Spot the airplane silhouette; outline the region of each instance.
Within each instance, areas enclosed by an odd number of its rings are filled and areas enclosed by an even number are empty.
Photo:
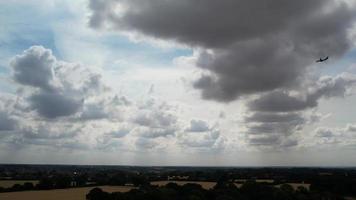
[[[323,62],[329,59],[328,55],[327,57],[323,59],[321,58],[315,62]]]

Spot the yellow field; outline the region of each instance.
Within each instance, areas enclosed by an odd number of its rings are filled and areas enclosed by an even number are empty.
[[[168,184],[169,183],[176,183],[178,185],[184,185],[188,183],[198,184],[202,186],[202,188],[206,189],[210,189],[214,187],[216,184],[216,182],[209,182],[193,181],[155,181],[151,182],[151,185],[163,186]]]
[[[27,199],[32,200],[85,200],[86,195],[90,190],[94,188],[95,187],[84,187],[86,188],[82,188],[60,189],[53,190],[39,191],[32,191],[16,192],[4,193],[0,193],[0,199],[3,200],[23,200]],[[135,187],[119,186],[98,186],[102,189],[107,192],[125,192],[129,191]]]
[[[10,188],[11,187],[15,184],[20,184],[22,185],[27,182],[33,183],[34,187],[39,181],[33,180],[32,181],[26,180],[0,180],[0,187],[6,188]]]

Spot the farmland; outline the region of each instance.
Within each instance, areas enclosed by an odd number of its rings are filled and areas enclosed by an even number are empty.
[[[38,184],[39,181],[35,180],[0,180],[0,187],[7,188],[9,188],[16,184],[24,185],[22,184],[26,183],[32,183],[34,185]]]
[[[94,187],[82,187],[82,188],[60,189],[53,190],[33,191],[16,192],[4,193],[0,193],[0,199],[3,200],[22,200],[26,199],[33,200],[64,200],[62,199],[69,200],[85,200],[86,193],[87,194]],[[135,187],[119,186],[100,186],[101,189],[107,192],[126,192],[134,188]]]

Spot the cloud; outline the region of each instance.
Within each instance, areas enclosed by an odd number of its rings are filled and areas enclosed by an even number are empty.
[[[267,123],[286,122],[290,122],[294,121],[297,122],[301,122],[304,120],[301,116],[296,113],[272,113],[256,112],[258,113],[254,113],[250,116],[247,116],[245,119],[246,122],[256,122]]]
[[[247,103],[247,107],[251,114],[245,116],[244,121],[246,124],[246,131],[248,142],[252,144],[257,144],[261,147],[264,142],[266,146],[272,145],[272,146],[276,145],[281,147],[285,147],[284,142],[291,140],[295,140],[294,135],[302,130],[306,124],[310,124],[316,122],[315,113],[307,113],[307,111],[317,107],[319,100],[323,98],[343,97],[348,94],[348,91],[356,84],[356,77],[352,74],[344,73],[333,77],[325,76],[321,78],[307,87],[306,91],[295,91],[279,90],[265,93],[252,100]]]
[[[151,149],[155,147],[156,145],[157,147],[157,142],[153,140],[144,138],[137,138],[137,140],[135,142],[136,147],[139,149]]]
[[[31,96],[29,100],[31,105],[31,108],[35,109],[40,115],[46,118],[54,118],[64,116],[69,116],[74,114],[77,113],[82,106],[83,100],[79,99],[75,99],[58,93],[53,93],[41,92],[43,93],[34,94]]]
[[[347,90],[351,88],[355,85],[356,81],[356,76],[352,74],[344,73],[335,77],[325,76],[327,77],[321,77],[309,90],[306,94],[302,94],[298,96],[294,95],[294,96],[287,91],[280,90],[267,93],[248,103],[248,107],[254,111],[277,112],[284,112],[299,111],[318,106],[318,100],[322,98],[343,97],[346,95]]]
[[[41,88],[45,90],[50,90],[53,88],[54,72],[53,70],[55,66],[56,62],[56,58],[52,55],[52,51],[41,46],[33,46],[23,52],[23,54],[15,56],[12,60],[10,64],[13,70],[13,77],[15,81],[24,85],[29,85],[35,87]]]
[[[202,120],[191,120],[190,123],[190,127],[189,127],[184,131],[189,132],[205,132],[210,130],[208,123]]]
[[[310,66],[321,56],[330,55],[333,59],[337,59],[350,49],[351,45],[348,36],[348,30],[352,25],[355,16],[354,8],[347,4],[330,0],[321,0],[311,1],[305,0],[297,1],[269,0],[262,3],[258,0],[246,1],[223,0],[218,2],[211,0],[205,2],[184,0],[178,2],[171,0],[149,0],[144,2],[137,0],[111,0],[107,1],[91,0],[89,5],[92,12],[90,23],[91,27],[111,30],[115,29],[122,32],[128,31],[135,32],[151,37],[166,40],[172,40],[201,50],[196,65],[206,72],[195,82],[194,87],[202,91],[203,98],[226,102],[233,101],[246,94],[252,94],[280,89],[294,88],[303,82]],[[216,12],[221,9],[225,12]]]
[[[13,79],[27,88],[26,89],[27,100],[29,104],[29,108],[34,110],[42,117],[50,119],[61,117],[71,116],[83,110],[86,111],[80,115],[85,119],[90,119],[102,117],[106,117],[105,113],[101,113],[96,109],[98,105],[86,104],[86,101],[93,97],[103,96],[110,89],[103,84],[101,75],[90,71],[89,69],[79,64],[73,63],[68,63],[63,61],[57,60],[52,51],[41,46],[32,46],[21,54],[14,57],[10,64],[13,70]],[[115,99],[118,102],[124,99]]]
[[[115,130],[108,133],[106,134],[113,138],[121,138],[125,136],[130,133],[130,130],[126,128],[122,128]]]
[[[14,119],[7,113],[3,111],[0,110],[0,132],[3,131],[10,131],[15,130],[16,127],[18,122]]]
[[[142,104],[144,105],[138,105],[138,109],[131,121],[136,127],[134,130],[138,136],[146,138],[157,138],[161,137],[174,136],[179,127],[177,123],[177,117],[171,110],[173,108],[165,103],[160,103],[153,99],[149,99]]]
[[[262,145],[263,146],[272,146],[277,145],[281,143],[280,139],[281,138],[276,135],[271,135],[273,136],[268,136],[256,137],[250,138],[249,143],[249,144],[258,146]]]
[[[225,138],[221,135],[218,123],[213,126],[209,125],[206,121],[200,120],[191,120],[188,128],[184,129],[184,132],[180,132],[177,137],[178,141],[177,141],[179,145],[186,149],[190,149],[191,148],[200,151],[220,151],[224,149],[225,142]]]
[[[335,136],[335,135],[332,130],[325,128],[320,127],[315,130],[315,134],[317,137],[326,138],[330,138]]]
[[[350,124],[348,124],[346,128],[346,131],[349,132],[356,132],[356,125]]]
[[[176,121],[176,117],[171,114],[159,111],[147,111],[149,112],[141,111],[143,112],[139,112],[137,116],[133,119],[133,122],[141,126],[143,126],[155,128],[168,127],[173,125]]]
[[[64,139],[73,138],[78,135],[82,128],[72,124],[67,124],[63,123],[57,124],[41,123],[37,126],[27,127],[21,130],[20,131],[24,139],[31,140],[59,140]],[[64,132],[61,126],[66,129]]]

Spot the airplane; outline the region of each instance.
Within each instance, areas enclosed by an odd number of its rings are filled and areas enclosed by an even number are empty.
[[[321,58],[315,62],[323,62],[329,59],[328,55],[327,57],[323,59]]]

